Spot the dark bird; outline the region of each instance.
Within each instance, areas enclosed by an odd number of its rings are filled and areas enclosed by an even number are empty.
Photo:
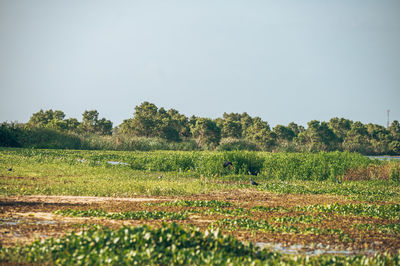
[[[225,168],[229,166],[233,167],[233,166],[232,162],[228,161],[224,161],[223,166]]]
[[[260,185],[251,178],[250,179],[251,185],[259,186],[257,185]]]
[[[157,177],[159,178],[157,179],[162,179],[164,177],[161,175]]]
[[[252,169],[251,168],[249,172],[248,170],[248,174],[255,176],[259,175],[258,174],[258,172]]]
[[[8,170],[8,171],[12,171],[13,169],[11,166]]]

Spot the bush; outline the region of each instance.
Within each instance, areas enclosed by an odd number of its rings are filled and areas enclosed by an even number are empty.
[[[81,138],[77,135],[73,133],[61,132],[53,129],[47,128],[32,128],[25,130],[24,135],[20,136],[19,141],[22,147],[33,148],[63,149],[81,149]]]
[[[0,147],[21,147],[21,145],[18,140],[18,138],[23,132],[23,130],[22,130],[14,124],[1,123],[0,128]]]

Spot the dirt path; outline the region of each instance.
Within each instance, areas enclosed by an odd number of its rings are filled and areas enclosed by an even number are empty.
[[[159,197],[160,198],[148,197],[142,197],[144,196],[132,198],[110,197],[105,197],[83,196],[56,196],[36,195],[31,196],[18,196],[0,197],[0,202],[19,202],[34,203],[32,202],[41,203],[73,203],[71,204],[78,203],[88,204],[95,203],[101,203],[114,201],[121,202],[136,202],[151,201],[162,200],[165,198]]]

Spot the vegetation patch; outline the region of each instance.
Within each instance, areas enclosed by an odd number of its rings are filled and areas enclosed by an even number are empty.
[[[88,264],[128,265],[137,264],[159,264],[164,265],[177,264],[181,265],[216,264],[246,263],[254,261],[263,261],[269,258],[281,257],[274,253],[262,252],[253,246],[247,246],[230,236],[224,237],[217,231],[208,231],[203,233],[196,229],[185,229],[181,226],[173,223],[168,225],[164,224],[161,228],[155,229],[145,226],[132,228],[122,227],[118,230],[113,230],[106,228],[91,229],[80,234],[73,233],[62,238],[56,239],[48,239],[42,242],[37,241],[28,246],[0,250],[0,260],[13,261],[29,263],[45,263],[69,265]]]
[[[216,208],[211,208],[204,211],[204,214],[212,215],[215,214],[220,214],[234,216],[242,216],[246,215],[247,216],[251,216],[251,212],[248,210],[240,207],[238,208],[231,209],[219,207],[214,207]]]
[[[235,174],[259,174],[269,179],[292,180],[328,180],[335,181],[337,177],[342,177],[352,169],[364,169],[372,165],[385,165],[389,162],[370,159],[357,153],[341,152],[297,153],[281,153],[230,151],[223,152],[195,151],[168,151],[146,152],[102,151],[44,150],[0,148],[0,152],[5,156],[4,162],[8,161],[15,165],[15,161],[19,162],[26,160],[37,163],[65,163],[69,165],[83,165],[107,167],[128,167],[134,170],[144,170],[151,171],[196,173],[197,177],[201,174],[207,176],[223,176]],[[390,169],[397,169],[400,162],[390,162]],[[232,162],[232,167],[222,167],[225,161]],[[382,179],[386,179],[386,172],[382,171]],[[381,174],[377,173],[375,178],[379,178]],[[118,162],[115,166],[109,162]],[[393,170],[392,176],[397,175]]]
[[[250,209],[254,211],[272,212],[270,211],[281,212],[287,212],[291,211],[300,212],[312,212],[331,213],[339,215],[349,215],[360,216],[373,217],[385,219],[391,219],[400,220],[400,204],[389,204],[385,205],[367,204],[355,204],[351,203],[347,204],[341,204],[336,203],[332,204],[319,204],[304,206],[298,206],[290,208],[281,206],[276,206],[272,207],[266,206],[255,206]]]
[[[36,241],[28,245],[9,248],[0,248],[0,261],[8,263],[38,263],[70,265],[144,265],[227,265],[237,265],[241,264],[258,265],[270,264],[301,265],[326,265],[330,264],[349,265],[397,265],[400,261],[400,253],[394,254],[387,253],[370,256],[359,255],[355,256],[322,255],[316,256],[297,256],[285,255],[265,249],[261,250],[251,244],[247,245],[230,236],[224,236],[217,231],[207,231],[203,233],[196,228],[185,228],[176,224],[164,224],[159,228],[155,229],[147,226],[129,227],[124,226],[117,230],[113,230],[106,227],[95,227],[78,234],[72,233],[60,238],[52,238],[40,241]]]
[[[261,220],[263,221],[244,218],[233,219],[229,218],[225,218],[217,222],[218,226],[226,226],[230,228],[230,230],[240,229],[251,230],[261,230],[269,232],[286,233],[298,233],[300,229],[296,227],[291,225],[287,226],[288,225],[278,225],[272,224],[267,221]]]
[[[400,223],[392,224],[371,224],[369,223],[365,224],[358,224],[353,226],[361,230],[373,230],[378,232],[381,233],[389,234],[400,235]]]
[[[333,213],[343,215],[352,215],[361,216],[374,217],[386,219],[393,219],[400,220],[400,204],[377,205],[373,204],[341,204],[333,203],[335,204],[321,205],[314,205],[299,207],[295,209],[305,211],[316,211],[326,213]]]
[[[159,203],[148,203],[151,204],[155,204],[163,206],[172,206],[191,207],[229,207],[233,205],[230,202],[214,200],[177,200],[175,201]]]
[[[266,232],[281,233],[311,234],[319,234],[317,235],[326,234],[334,234],[343,235],[343,231],[340,229],[325,228],[311,227],[303,228],[285,224],[286,223],[280,224],[274,224],[264,220],[256,220],[245,218],[232,219],[230,218],[225,218],[217,222],[218,225],[228,226],[232,230],[238,229],[253,230],[261,230]]]
[[[104,211],[100,209],[88,210],[78,210],[69,209],[65,210],[59,210],[55,211],[55,214],[74,217],[97,217],[110,219],[123,220],[140,220],[144,219],[149,220],[157,220],[161,219],[176,220],[184,220],[188,218],[187,213],[182,213],[159,211],[139,211],[129,212],[109,213]]]
[[[287,216],[275,217],[271,220],[277,223],[282,223],[289,224],[293,223],[312,224],[316,224],[321,223],[324,219],[325,221],[326,217],[321,215],[314,216],[310,215],[299,214],[295,216]]]
[[[290,181],[272,180],[268,180],[257,187],[258,190],[263,191],[267,191],[279,194],[317,194],[315,195],[323,194],[338,195],[347,197],[351,199],[373,201],[386,201],[394,199],[400,199],[400,191],[398,188],[398,182],[394,182],[389,180],[379,180],[347,181],[342,183],[325,181],[326,182],[316,181],[304,181],[294,180]]]
[[[251,211],[255,211],[270,212],[287,212],[291,210],[291,208],[289,208],[281,206],[253,206],[251,209]]]
[[[5,219],[5,223],[0,224],[1,246],[13,247],[19,242],[30,244],[38,237],[61,236],[73,230],[80,232],[81,226],[87,223],[87,219],[66,219],[62,224],[58,218],[55,225],[52,212],[59,210],[58,214],[76,217],[97,217],[105,219],[90,219],[90,223],[113,227],[114,231],[124,224],[146,224],[160,227],[162,219],[183,223],[186,229],[188,224],[193,224],[203,229],[217,227],[240,239],[255,242],[272,242],[284,245],[301,245],[314,248],[317,244],[328,245],[335,248],[352,249],[357,253],[381,251],[389,251],[394,257],[400,246],[398,224],[400,220],[400,187],[395,178],[383,178],[387,174],[397,175],[391,164],[396,165],[400,163],[374,161],[358,154],[336,152],[330,153],[278,154],[263,152],[215,152],[205,151],[185,152],[179,151],[137,152],[53,150],[10,149],[0,148],[0,207],[1,219]],[[345,178],[350,169],[365,169],[378,169],[366,180]],[[102,201],[86,201],[62,200],[62,196],[107,196],[112,198]],[[124,200],[120,198],[144,198],[150,194],[161,203]],[[58,199],[33,200],[22,195],[56,195]],[[253,177],[259,185],[250,185],[249,174],[258,174]],[[247,261],[235,260],[232,254],[232,264],[247,264]],[[279,255],[279,262],[271,262],[279,265],[289,257]],[[320,257],[313,265],[324,264],[326,257]],[[15,224],[7,223],[21,217],[25,222]],[[352,262],[354,257],[343,259],[339,256],[338,261]],[[259,260],[263,263],[262,257],[251,257],[250,263]],[[209,253],[200,248],[200,256],[207,257]],[[87,250],[83,258],[89,258],[91,250]],[[107,261],[114,261],[112,251]],[[227,167],[223,167],[225,161],[232,162]],[[11,253],[7,253],[5,261],[9,261]],[[287,264],[295,264],[292,256]],[[41,247],[52,250],[58,247]],[[200,261],[189,261],[190,265]],[[299,257],[300,265],[303,256]]]

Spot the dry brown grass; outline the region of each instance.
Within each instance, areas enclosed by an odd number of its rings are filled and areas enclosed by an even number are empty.
[[[378,165],[370,165],[366,167],[362,167],[355,169],[349,169],[343,177],[343,180],[347,181],[364,180],[395,180],[400,181],[400,162],[389,162],[389,163]]]

